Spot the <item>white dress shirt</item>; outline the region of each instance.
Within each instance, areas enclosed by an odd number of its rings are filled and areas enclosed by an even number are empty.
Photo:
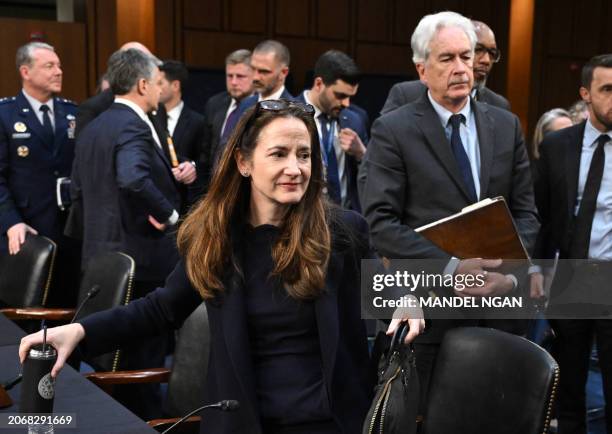
[[[182,100],[173,108],[167,112],[167,128],[170,136],[174,136],[174,131],[178,122],[184,106],[184,102]]]

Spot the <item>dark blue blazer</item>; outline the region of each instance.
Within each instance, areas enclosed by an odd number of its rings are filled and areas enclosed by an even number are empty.
[[[58,242],[63,230],[63,218],[56,202],[56,179],[60,177],[69,177],[74,155],[74,122],[77,106],[71,101],[57,97],[53,99],[55,128],[54,143],[45,142],[42,126],[22,92],[16,96],[0,100],[0,253],[7,251],[6,231],[16,223],[25,222],[41,234]]]
[[[322,368],[334,418],[345,433],[359,433],[371,399],[373,384],[370,380],[366,332],[360,309],[360,258],[370,256],[367,225],[361,216],[350,211],[341,211],[342,215],[338,229],[332,231],[335,240],[327,272],[325,293],[314,302],[322,356]],[[206,301],[211,339],[211,350],[202,404],[227,399],[237,399],[241,407],[235,412],[209,412],[203,418],[200,433],[223,434],[237,433],[246,434],[262,434],[255,388],[254,370],[251,362],[244,289],[238,274],[232,271],[224,280],[225,290],[223,295]],[[127,306],[95,314],[80,321],[87,335],[82,347],[85,352],[93,354],[105,352],[120,345],[125,346],[139,339],[172,328],[178,328],[187,317],[201,302],[200,295],[190,286],[182,260],[166,281],[166,285],[143,298],[134,301]]]
[[[174,210],[180,211],[180,198],[169,163],[160,147],[155,144],[149,126],[130,108],[123,104],[114,103],[111,107],[93,120],[81,132],[77,141],[71,195],[73,202],[72,214],[77,213],[82,220],[83,252],[83,266],[87,264],[88,259],[100,252],[119,250],[131,255],[136,263],[136,279],[141,280],[163,280],[173,268],[178,258],[173,237],[154,228],[148,221],[149,214],[161,223],[166,222]],[[67,228],[68,233],[74,228]]]
[[[361,213],[361,207],[358,194],[357,181],[359,166],[359,162],[353,157],[347,154],[345,158],[347,177],[347,188],[348,208]],[[352,111],[347,108],[341,111],[338,120],[340,128],[349,128],[357,133],[365,146],[367,146],[369,138],[366,124],[364,124],[361,118],[356,112]],[[295,100],[299,102],[306,103],[303,92]]]
[[[258,102],[259,95],[260,94],[256,93],[245,99],[240,103],[239,107],[241,115],[247,110]],[[283,99],[291,101],[296,98],[287,91],[286,87],[280,97],[280,99]]]

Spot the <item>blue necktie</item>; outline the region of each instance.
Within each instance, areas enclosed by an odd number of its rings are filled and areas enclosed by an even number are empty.
[[[322,143],[326,155],[327,167],[327,184],[328,194],[331,200],[337,204],[341,204],[341,193],[338,167],[333,140],[332,127],[333,125],[325,114],[321,113],[318,118],[321,128]]]
[[[237,105],[229,114],[227,118],[226,122],[221,135],[221,144],[225,144],[228,140],[236,125],[239,119],[239,106]]]
[[[460,134],[460,124],[465,122],[465,117],[461,114],[455,114],[450,117],[449,122],[452,126],[451,141],[451,147],[459,168],[466,187],[470,196],[470,199],[473,203],[477,201],[476,191],[469,158],[464,148]]]
[[[54,142],[54,133],[49,114],[50,109],[48,105],[42,104],[39,110],[43,112],[43,124],[42,124],[46,142],[49,146],[53,146]]]

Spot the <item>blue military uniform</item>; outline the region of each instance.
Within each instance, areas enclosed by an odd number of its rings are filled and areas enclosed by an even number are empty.
[[[54,135],[52,141],[23,93],[19,92],[18,96],[0,99],[0,255],[8,253],[8,241],[6,233],[11,226],[23,222],[34,228],[40,234],[48,237],[58,243],[58,254],[61,250],[64,243],[63,230],[66,214],[57,206],[56,191],[56,179],[62,177],[69,177],[74,156],[74,131],[77,106],[74,102],[61,98],[53,97]]]

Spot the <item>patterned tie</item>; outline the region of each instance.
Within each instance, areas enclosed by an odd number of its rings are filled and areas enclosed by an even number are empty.
[[[45,138],[45,142],[50,145],[54,145],[54,131],[52,126],[50,117],[49,113],[50,109],[48,105],[42,104],[39,110],[43,112],[43,131]]]
[[[596,208],[597,198],[599,192],[605,164],[605,159],[604,144],[611,139],[607,134],[601,134],[597,140],[597,145],[592,158],[585,185],[578,213],[574,222],[574,231],[570,251],[572,258],[579,259],[584,259],[588,258],[588,254],[593,220]]]
[[[333,125],[325,114],[321,113],[318,117],[321,129],[322,143],[326,157],[327,165],[327,184],[328,194],[331,200],[337,204],[341,204],[341,192],[338,167],[335,150],[333,143],[334,138],[332,133]]]
[[[224,144],[226,143],[235,127],[239,119],[239,115],[238,104],[229,114],[227,118],[226,122],[221,135],[221,143]]]
[[[470,196],[470,199],[473,203],[477,201],[476,191],[469,158],[464,148],[460,134],[460,124],[465,122],[465,117],[461,114],[455,114],[450,117],[449,122],[452,126],[451,141],[451,147],[459,168],[466,187]]]

